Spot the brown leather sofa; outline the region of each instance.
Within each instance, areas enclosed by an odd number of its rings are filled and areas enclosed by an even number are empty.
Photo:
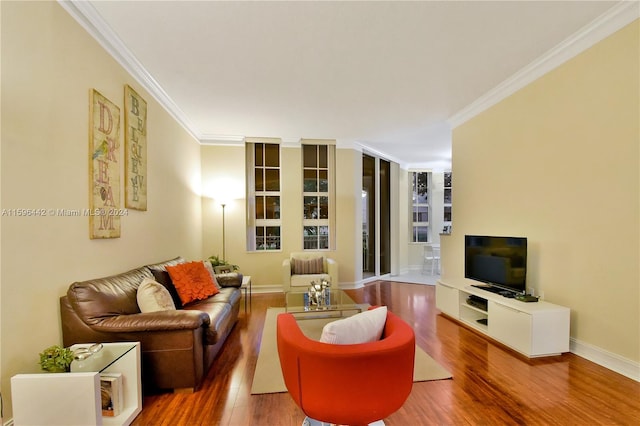
[[[171,260],[141,267],[114,276],[73,283],[60,301],[63,342],[65,347],[78,343],[132,341],[140,341],[142,356],[142,378],[146,393],[153,389],[197,390],[238,319],[241,294],[240,288],[242,276],[221,277],[217,280],[221,287],[220,292],[212,297],[183,306],[176,305],[177,310],[141,313],[136,300],[137,289],[143,278],[153,278],[167,287],[168,274],[164,267],[185,262],[179,257]]]

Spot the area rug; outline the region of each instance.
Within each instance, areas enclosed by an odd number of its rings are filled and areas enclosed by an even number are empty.
[[[284,312],[284,308],[268,308],[266,315],[261,344],[251,390],[251,394],[259,394],[287,392],[282,375],[277,349],[276,332],[276,318],[278,314]],[[420,348],[416,345],[416,351],[414,371],[414,382],[448,379],[452,377],[450,373],[442,367]],[[303,333],[310,338],[318,340],[321,334],[322,328],[326,323],[337,320],[334,318],[319,318],[317,319],[306,319],[298,322]]]

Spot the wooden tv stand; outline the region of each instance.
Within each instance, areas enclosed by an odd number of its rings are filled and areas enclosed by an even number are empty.
[[[474,287],[465,282],[452,282],[440,280],[436,285],[436,307],[444,314],[501,343],[530,358],[536,357],[556,355],[569,351],[570,308],[565,307],[542,301],[527,303]],[[475,302],[479,299],[486,300],[486,309],[481,303],[469,304],[468,300],[471,295],[475,296]]]

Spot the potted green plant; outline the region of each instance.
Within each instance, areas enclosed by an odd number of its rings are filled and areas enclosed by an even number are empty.
[[[62,347],[58,345],[54,345],[47,348],[41,353],[39,354],[40,358],[40,365],[42,370],[50,372],[66,372],[70,370],[70,365],[74,358],[72,349]]]
[[[226,260],[222,259],[217,255],[213,255],[208,258],[208,262],[209,261],[216,272],[217,273],[234,271],[239,269],[238,265],[230,264]]]

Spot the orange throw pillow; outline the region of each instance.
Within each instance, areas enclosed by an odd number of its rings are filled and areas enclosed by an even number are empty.
[[[199,300],[203,300],[220,292],[213,282],[210,275],[206,269],[202,262],[188,262],[172,266],[167,266],[166,269],[170,276],[174,286],[176,289],[182,303],[185,304]]]

